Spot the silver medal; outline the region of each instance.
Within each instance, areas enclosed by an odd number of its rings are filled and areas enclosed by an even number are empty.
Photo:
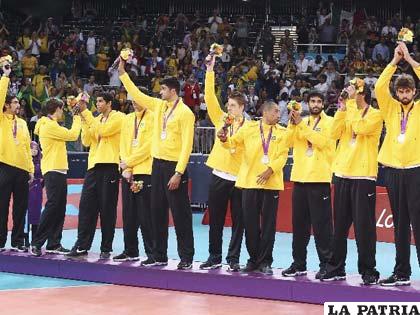
[[[354,147],[356,143],[356,138],[352,138],[350,141],[350,146]]]
[[[307,148],[306,152],[306,156],[308,157],[312,157],[314,152],[312,148]]]
[[[236,149],[235,148],[231,148],[230,151],[231,154],[235,154],[236,153]]]
[[[161,139],[164,140],[168,137],[167,136],[166,130],[163,130],[161,133]]]
[[[403,142],[404,144],[405,138],[405,134],[403,134],[401,133],[397,138],[398,143],[402,144]]]
[[[263,155],[262,159],[261,160],[262,163],[266,165],[267,164],[269,163],[269,159],[268,155]]]
[[[138,141],[137,139],[133,139],[132,142],[132,147],[137,147],[139,142]]]

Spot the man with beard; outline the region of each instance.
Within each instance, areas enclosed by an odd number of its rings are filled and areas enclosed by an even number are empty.
[[[414,79],[409,75],[403,74],[397,77],[394,84],[396,99],[391,94],[389,88],[390,82],[399,62],[404,59],[411,65],[416,74],[420,78],[420,64],[411,57],[405,44],[400,42],[394,52],[394,56],[390,64],[384,69],[375,86],[375,90],[380,110],[384,118],[387,132],[378,157],[379,162],[388,167],[386,181],[394,223],[394,232],[396,251],[396,260],[393,273],[389,278],[379,281],[384,286],[409,285],[411,272],[410,261],[410,244],[411,234],[410,223],[413,229],[416,246],[417,254],[420,262],[420,200],[418,196],[420,189],[420,140],[419,136],[420,130],[419,120],[420,114],[419,101],[413,101],[416,91]]]
[[[18,117],[20,106],[19,101],[14,95],[6,95],[10,81],[9,76],[12,68],[7,64],[2,67],[2,76],[0,82],[0,192],[0,252],[4,251],[8,233],[7,224],[8,224],[9,204],[11,196],[13,195],[13,227],[11,235],[11,247],[12,251],[23,252],[27,250],[24,244],[24,229],[25,217],[28,204],[29,184],[27,183],[33,179],[34,168],[31,155],[30,146],[30,136],[26,122]]]
[[[364,86],[363,90],[357,89],[351,84],[346,89],[350,99],[340,100],[340,107],[335,115],[331,131],[332,138],[339,141],[333,168],[335,176],[334,197],[334,235],[332,245],[332,256],[326,267],[326,273],[320,277],[321,281],[329,281],[342,280],[346,279],[345,266],[347,251],[347,239],[350,227],[353,222],[358,253],[358,270],[364,285],[376,284],[379,278],[379,273],[376,269],[376,223],[375,216],[376,194],[376,181],[378,169],[377,159],[379,140],[382,128],[382,117],[379,111],[370,106],[371,100],[370,88]]]
[[[312,91],[308,95],[310,116],[302,120],[300,112],[292,110],[291,121],[288,128],[293,133],[290,145],[293,149],[293,157],[294,161],[291,174],[291,179],[294,183],[292,199],[293,253],[293,262],[291,266],[282,272],[282,276],[291,277],[306,275],[307,244],[308,245],[312,226],[321,269],[316,276],[317,280],[324,273],[326,265],[331,256],[330,251],[330,244],[332,236],[332,220],[331,193],[332,165],[335,147],[335,142],[329,137],[333,119],[323,112],[324,104],[324,97],[319,91]]]

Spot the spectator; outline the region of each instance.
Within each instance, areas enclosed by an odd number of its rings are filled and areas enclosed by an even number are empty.
[[[29,77],[31,78],[34,76],[36,69],[38,65],[38,61],[36,57],[32,55],[29,51],[27,51],[21,61],[22,65],[23,74],[25,77]]]
[[[381,41],[377,44],[375,46],[372,53],[372,58],[375,62],[378,61],[378,54],[381,55],[382,59],[386,61],[387,62],[389,61],[390,55],[389,47],[385,44],[385,39],[382,35],[380,40]]]
[[[327,81],[327,76],[323,73],[321,73],[318,78],[319,78],[319,83],[313,87],[321,93],[325,95],[326,95],[327,92],[329,88]]]
[[[247,47],[248,31],[249,25],[245,17],[246,16],[243,16],[239,17],[235,25],[236,34],[237,40],[237,46],[246,49]]]
[[[299,54],[299,58],[300,59],[296,60],[295,64],[297,72],[298,75],[308,72],[309,62],[305,57],[305,53],[304,52],[300,52]]]
[[[218,34],[219,28],[219,27],[223,22],[222,18],[219,15],[218,11],[214,9],[213,14],[210,18],[209,16],[208,22],[210,29],[210,33],[214,35]]]
[[[286,93],[284,93],[280,95],[280,100],[278,104],[279,106],[280,113],[280,117],[279,124],[284,127],[287,127],[289,118],[288,115],[287,105],[288,103],[288,94]]]
[[[391,24],[391,20],[388,19],[385,26],[382,28],[381,35],[384,36],[388,36],[390,33],[392,36],[396,36],[397,34],[397,29]]]

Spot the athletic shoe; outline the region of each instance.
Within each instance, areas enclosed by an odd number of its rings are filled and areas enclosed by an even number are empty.
[[[316,273],[315,278],[315,279],[319,279],[318,280],[322,278],[320,277],[323,277],[326,273],[327,272],[325,267],[321,267],[319,271]]]
[[[70,251],[70,250],[65,248],[61,245],[60,245],[55,248],[51,249],[48,249],[47,247],[46,252],[48,254],[65,255],[71,252]]]
[[[407,286],[411,284],[410,278],[405,276],[400,276],[393,274],[390,277],[379,281],[379,284],[382,286]]]
[[[230,262],[228,266],[228,269],[226,270],[233,272],[239,272],[241,269],[240,264],[236,262]]]
[[[200,265],[199,268],[205,270],[209,270],[221,268],[222,266],[221,262],[215,262],[209,259],[210,260],[208,260]]]
[[[20,246],[12,246],[10,250],[14,252],[18,252],[22,253],[24,252],[28,252],[28,248],[23,245],[18,245]]]
[[[192,263],[190,262],[182,261],[178,264],[177,269],[180,270],[185,270],[192,269]]]
[[[111,252],[101,252],[100,255],[99,259],[104,260],[110,259],[111,257]]]
[[[285,270],[282,271],[282,275],[285,277],[292,277],[303,276],[307,274],[307,271],[305,270],[296,268],[293,264],[290,267]]]
[[[267,265],[262,265],[259,269],[258,267],[258,271],[263,274],[269,276],[273,275],[273,271],[271,266]]]
[[[156,265],[156,261],[153,259],[149,257],[145,260],[141,261],[141,266],[149,267],[150,266],[154,266]],[[167,261],[166,264],[164,265],[167,265]],[[161,263],[163,263],[162,261]]]
[[[122,254],[118,255],[113,257],[113,261],[119,262],[132,261],[136,261],[140,260],[140,257],[138,256],[130,256],[123,252]]]
[[[72,258],[76,258],[89,255],[88,254],[88,251],[83,249],[79,249],[78,247],[73,247],[70,252],[65,255],[67,257]]]
[[[30,254],[33,256],[39,257],[43,254],[42,253],[41,249],[36,247],[37,246],[31,246],[30,250]]]
[[[319,280],[327,282],[336,281],[341,281],[346,279],[346,273],[344,272],[327,272],[319,278],[321,279]]]
[[[6,248],[4,247],[0,247],[0,252],[2,252],[6,251]]]
[[[240,270],[241,272],[246,273],[252,272],[258,269],[258,268],[254,263],[248,262],[246,266]]]
[[[363,285],[373,285],[378,284],[379,276],[379,272],[375,270],[375,271],[370,273],[366,273],[366,274],[362,276]]]

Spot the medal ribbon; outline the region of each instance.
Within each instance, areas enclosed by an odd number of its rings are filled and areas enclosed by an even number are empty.
[[[137,116],[135,116],[134,125],[134,138],[132,139],[137,139],[139,128],[142,121],[145,115],[146,111],[145,109],[142,115],[138,124],[137,123]]]
[[[268,156],[268,152],[270,144],[272,133],[272,129],[273,127],[271,125],[270,130],[268,134],[267,139],[267,140],[265,139],[264,134],[262,123],[262,121],[260,121],[260,134],[262,142],[263,151],[265,156]]]
[[[176,108],[178,104],[180,99],[178,98],[175,103],[174,105],[167,116],[164,115],[163,122],[163,124],[162,131],[166,131],[167,122],[168,120],[171,116]]]
[[[361,118],[364,118],[366,115],[370,106],[368,105],[364,110],[362,114]],[[352,139],[356,139],[356,135],[357,136],[352,129]]]
[[[233,124],[229,127],[230,131],[229,133],[232,138],[233,134],[238,132],[238,131],[243,125],[245,121],[245,117],[243,117],[242,121],[236,131],[237,132],[234,132],[233,125]]]
[[[319,123],[321,119],[321,116],[319,116],[314,125],[312,129],[313,130],[315,130]],[[308,150],[309,149],[313,148],[312,147],[312,143],[309,141],[307,141]],[[308,119],[307,125],[309,128],[310,124],[310,119]]]
[[[112,112],[110,112],[107,117],[102,116],[100,120],[101,125],[102,123],[105,124],[109,117],[110,117],[111,113]],[[101,140],[101,136],[99,134],[98,137],[98,146]]]
[[[402,106],[401,107],[401,119],[400,123],[401,129],[401,134],[405,134],[407,129],[407,126],[409,115],[414,106],[414,104],[413,104],[408,111],[406,117],[404,114],[404,110]]]
[[[15,116],[15,118],[12,131],[14,140],[18,139],[17,138],[17,119]]]

